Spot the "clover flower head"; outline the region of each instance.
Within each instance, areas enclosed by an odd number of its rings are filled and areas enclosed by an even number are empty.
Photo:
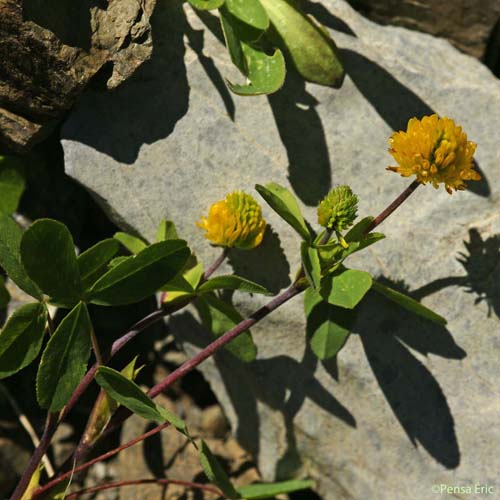
[[[409,120],[406,132],[402,131],[395,132],[389,140],[390,147],[389,151],[400,166],[394,167],[387,167],[387,169],[396,172],[405,177],[416,175],[417,181],[423,184],[430,183],[436,188],[443,183],[448,193],[452,194],[452,190],[463,190],[467,187],[465,181],[480,180],[481,176],[474,168],[473,156],[476,149],[476,144],[467,140],[467,135],[452,119],[434,114],[420,119],[414,118]]]
[[[252,196],[241,191],[236,191],[227,195],[225,199],[218,201],[210,206],[207,218],[203,216],[197,225],[206,231],[205,237],[215,245],[229,248],[233,247],[243,249],[251,249],[259,245],[262,241],[266,227],[266,223],[262,216],[261,207]]]
[[[357,213],[358,198],[352,191],[350,187],[346,185],[341,185],[332,189],[321,202],[318,207],[317,213],[318,217],[318,223],[325,228],[339,232],[349,228],[353,223],[356,217]]]

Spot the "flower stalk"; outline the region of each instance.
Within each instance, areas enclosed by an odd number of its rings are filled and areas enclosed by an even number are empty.
[[[400,206],[406,201],[417,188],[421,184],[416,180],[414,180],[397,198],[382,211],[379,215],[374,218],[371,224],[366,228],[366,234],[372,231],[383,222]]]

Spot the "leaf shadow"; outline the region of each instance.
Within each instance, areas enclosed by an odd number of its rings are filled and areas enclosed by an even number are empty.
[[[224,79],[219,71],[212,58],[208,57],[203,53],[204,43],[204,36],[205,32],[202,30],[194,30],[188,26],[186,29],[186,34],[189,45],[194,51],[198,57],[200,63],[214,86],[217,90],[224,104],[227,114],[233,122],[235,118],[235,105],[232,97],[225,83]]]
[[[319,103],[311,94],[306,91],[306,84],[303,78],[291,69],[287,74],[285,84],[281,90],[268,96],[268,100],[271,107],[281,140],[286,149],[288,158],[288,179],[296,195],[308,206],[315,206],[328,192],[332,186],[330,157],[322,122],[316,107]]]
[[[318,361],[307,347],[300,362],[284,354],[266,359],[258,359],[250,363],[243,363],[225,350],[217,352],[213,357],[215,365],[237,418],[237,428],[232,430],[240,444],[255,457],[259,457],[262,428],[259,413],[259,404],[263,404],[281,415],[285,428],[286,448],[277,464],[276,474],[278,478],[288,478],[302,464],[297,448],[293,421],[306,399],[313,401],[316,405],[352,427],[356,427],[356,420],[346,407],[335,398],[314,376]],[[199,348],[206,346],[212,339],[211,333],[205,328],[189,313],[181,313],[170,319],[171,331],[180,343],[186,342]]]
[[[251,251],[232,249],[229,254],[228,261],[236,275],[243,277],[260,284],[272,292],[277,293],[291,283],[289,276],[290,272],[290,266],[287,259],[281,244],[280,238],[270,225],[268,225],[261,245]]]
[[[319,103],[313,96],[306,91],[305,82],[297,72],[290,68],[287,74],[284,86],[277,92],[268,96],[268,100],[271,107],[281,140],[286,149],[288,157],[289,181],[298,197],[307,205],[314,206],[327,194],[331,186],[330,159],[322,123],[319,114],[315,108]],[[197,15],[204,24],[219,41],[224,44],[223,34],[216,16],[198,10]]]
[[[369,292],[361,304],[354,330],[360,337],[368,361],[378,383],[395,416],[414,446],[421,445],[437,461],[449,469],[458,467],[460,460],[460,452],[455,430],[454,420],[447,402],[446,397],[438,382],[428,368],[412,354],[411,348],[425,356],[433,354],[449,359],[461,360],[466,356],[465,351],[457,345],[447,329],[418,317],[373,292]],[[381,278],[380,281],[402,291],[399,285]]]
[[[468,293],[476,295],[475,304],[486,302],[488,309],[488,318],[494,312],[500,319],[500,235],[498,234],[483,239],[477,228],[469,228],[469,241],[464,241],[465,251],[459,253],[457,260],[464,268],[466,274],[462,276],[455,276],[437,279],[413,291],[412,295],[415,299],[419,300],[426,296],[436,292],[449,286],[460,286]]]

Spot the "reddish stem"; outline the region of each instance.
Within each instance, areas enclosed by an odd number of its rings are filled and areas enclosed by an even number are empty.
[[[366,233],[368,233],[374,229],[379,225],[397,209],[417,188],[421,184],[415,180],[389,205],[376,217],[373,220],[370,226],[366,229]]]
[[[66,496],[66,500],[77,498],[82,495],[101,491],[114,488],[119,488],[125,486],[145,484],[150,484],[167,485],[171,484],[183,486],[187,488],[203,490],[223,498],[227,498],[221,491],[213,487],[204,484],[178,480],[168,479],[140,479],[138,480],[119,481],[80,490]]]
[[[118,447],[95,458],[77,467],[73,470],[67,472],[59,476],[36,490],[33,494],[32,499],[38,498],[56,485],[75,474],[90,467],[96,463],[107,459],[145,439],[161,431],[170,425],[168,421],[139,436]]]
[[[48,413],[43,434],[38,445],[30,459],[25,471],[11,497],[11,500],[20,500],[28,486],[32,476],[46,452],[50,444],[53,435],[57,427],[58,419],[58,413]]]
[[[10,500],[20,500],[26,489],[32,476],[42,457],[46,452],[57,427],[64,419],[88,387],[92,381],[99,365],[96,362],[88,371],[73,393],[70,399],[58,417],[53,415],[50,420],[50,426],[46,426],[41,440],[34,452],[26,469],[23,474],[17,487],[12,495]],[[109,355],[103,357],[103,364],[108,361],[125,345],[146,328],[157,322],[167,315],[182,307],[184,304],[179,304],[176,308],[172,308],[165,307],[153,312],[132,326],[130,330],[124,335],[113,343]]]
[[[204,348],[192,358],[184,363],[170,374],[162,381],[154,386],[147,394],[153,398],[162,392],[176,381],[184,376],[195,368],[201,363],[220,349],[261,320],[273,311],[298,294],[302,291],[293,284],[286,290],[240,323]]]
[[[288,289],[279,295],[248,318],[240,323],[203,349],[191,359],[183,364],[148,392],[149,397],[154,397],[163,391],[177,380],[191,371],[225,345],[287,301],[303,291],[294,284]],[[61,413],[59,421],[46,426],[42,439],[30,460],[30,462],[10,500],[19,500],[24,492],[34,471],[45,453],[58,423],[63,419],[92,381],[98,367],[96,363],[87,373],[78,386],[69,402]],[[166,307],[153,313],[139,322],[126,334],[113,344],[110,355],[105,362],[109,360],[118,350],[145,328],[173,311],[167,311]],[[370,232],[379,225],[401,205],[416,189],[420,184],[414,180],[394,201],[375,218],[365,232]],[[114,415],[103,435],[104,436],[115,430],[131,413],[122,409]],[[204,273],[204,280],[222,263],[228,252],[224,251],[214,264]],[[105,458],[105,454],[84,465],[89,466]],[[66,473],[50,482],[42,489],[66,476],[72,473]],[[110,452],[113,456],[124,448],[120,447]],[[77,468],[73,472],[83,471],[82,466]],[[139,330],[137,326],[142,323],[146,323]],[[179,304],[179,309],[187,304]]]
[[[154,386],[147,394],[153,398],[162,392],[174,382],[191,371],[207,358],[211,356],[225,345],[293,297],[299,294],[302,290],[293,285],[273,299],[266,305],[260,308],[248,318],[242,321],[232,329],[201,350],[199,353],[175,370],[161,382]],[[95,463],[108,458],[116,454],[122,450],[144,439],[153,433],[158,432],[162,426],[158,426],[149,433],[144,434],[125,444],[75,468],[73,471],[69,471],[57,477],[36,491],[34,498],[74,474],[86,469]],[[115,414],[105,431],[101,436],[101,439],[112,432],[130,416],[131,412],[122,406],[119,411]]]
[[[209,268],[207,268],[203,275],[202,280],[203,281],[204,281],[208,280],[213,273],[217,270],[227,257],[229,250],[229,248],[225,248],[222,252]]]
[[[246,319],[242,321],[233,328],[201,350],[193,358],[189,359],[160,382],[151,388],[148,394],[152,399],[165,390],[176,381],[195,369],[198,365],[262,319],[289,300],[304,291],[294,284],[289,288],[262,307]],[[113,432],[131,415],[130,411],[121,406],[112,418],[107,427],[101,436],[101,439]]]

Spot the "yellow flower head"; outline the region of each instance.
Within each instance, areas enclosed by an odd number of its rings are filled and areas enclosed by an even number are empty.
[[[414,118],[409,120],[406,132],[395,132],[389,140],[390,147],[389,151],[398,163],[399,167],[390,167],[386,169],[400,173],[404,178],[416,174],[417,181],[423,184],[430,183],[436,188],[443,183],[448,193],[452,194],[452,189],[461,190],[466,188],[465,181],[482,179],[479,173],[474,170],[473,156],[476,148],[476,144],[467,140],[467,135],[452,119],[445,117],[441,118],[434,114],[420,119]]]
[[[259,245],[262,241],[266,227],[266,223],[262,216],[261,208],[252,196],[240,191],[236,191],[227,195],[225,199],[212,204],[207,217],[203,217],[196,225],[206,231],[205,237],[215,245],[226,247],[234,247],[242,249],[251,249]]]

